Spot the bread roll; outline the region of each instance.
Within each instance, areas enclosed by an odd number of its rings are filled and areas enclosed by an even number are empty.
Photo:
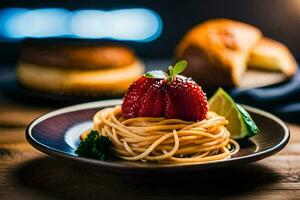
[[[226,19],[212,19],[196,26],[187,32],[177,47],[175,52],[176,60],[185,59],[188,61],[188,66],[184,73],[184,75],[191,77],[200,84],[204,86],[234,86],[239,85],[242,75],[246,69],[250,52],[260,39],[262,36],[260,30],[253,26],[232,20]]]
[[[115,44],[89,45],[75,45],[61,44],[53,45],[30,44],[23,47],[17,70],[17,75],[19,83],[23,86],[31,89],[49,93],[85,96],[103,96],[120,95],[126,92],[131,83],[140,77],[144,71],[144,66],[142,62],[137,59],[132,50],[124,46]]]
[[[59,94],[66,94],[95,96],[108,95],[117,95],[125,93],[132,82],[139,78],[143,74],[144,70],[143,64],[139,61],[122,68],[112,69],[85,70],[57,68],[46,66],[38,65],[30,63],[22,62],[19,63],[17,73],[19,82],[24,86],[35,90]]]
[[[136,60],[135,56],[132,50],[124,46],[113,44],[89,45],[68,45],[60,44],[52,45],[31,44],[23,46],[21,54],[21,60],[28,63],[32,63],[38,65],[44,65],[62,68],[79,69],[100,69],[115,68],[119,68],[133,64]]]
[[[297,72],[297,64],[295,59],[287,47],[283,44],[274,40],[267,38],[262,38],[254,48],[251,52],[248,62],[248,66],[251,68],[282,72],[287,76],[289,77],[293,75]]]

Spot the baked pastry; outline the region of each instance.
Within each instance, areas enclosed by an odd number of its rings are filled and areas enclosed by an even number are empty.
[[[90,46],[58,46],[56,52],[53,46],[43,48],[40,46],[31,46],[23,48],[20,61],[18,65],[17,72],[18,81],[25,87],[35,90],[58,94],[96,96],[119,95],[125,93],[130,84],[143,74],[144,70],[144,64],[136,58],[131,50],[125,47],[116,45],[107,46]]]
[[[43,65],[75,69],[97,69],[118,68],[129,65],[135,62],[136,58],[132,50],[124,46],[119,45],[115,44],[104,44],[99,45],[65,45],[61,44],[51,45],[42,45],[34,44],[26,45],[22,48],[21,57],[22,61],[31,63],[39,65]]]
[[[239,85],[243,72],[246,70],[248,58],[252,49],[260,39],[262,34],[261,34],[260,30],[253,26],[232,20],[226,19],[212,19],[196,26],[186,33],[186,34],[177,46],[175,54],[176,60],[185,59],[189,62],[189,67],[184,71],[184,75],[190,76],[200,84],[206,86],[232,86]]]
[[[283,44],[274,40],[267,38],[262,38],[254,48],[251,52],[250,55],[248,62],[248,66],[251,68],[282,72],[287,76],[291,76],[295,74],[297,70],[297,64],[295,59],[287,47]]]
[[[19,81],[25,86],[32,89],[51,92],[59,94],[89,95],[89,96],[122,94],[127,91],[130,84],[143,74],[144,69],[139,61],[122,68],[110,69],[85,70],[56,68],[23,62],[19,62],[18,73]]]

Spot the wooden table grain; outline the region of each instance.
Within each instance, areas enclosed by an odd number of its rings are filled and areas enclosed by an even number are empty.
[[[156,175],[132,175],[121,172],[117,174],[103,173],[100,169],[87,167],[70,161],[53,158],[37,151],[26,142],[24,131],[26,126],[31,120],[54,108],[42,108],[16,104],[6,101],[0,104],[0,199],[4,200],[9,199],[120,199],[241,199],[300,199],[300,126],[295,124],[288,124],[291,131],[291,138],[289,144],[280,153],[258,162],[238,167],[204,172],[184,174]]]

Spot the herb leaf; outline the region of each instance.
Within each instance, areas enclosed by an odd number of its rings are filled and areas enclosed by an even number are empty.
[[[171,64],[168,68],[169,72],[169,74],[166,73],[160,70],[156,70],[150,71],[144,74],[144,77],[150,78],[161,79],[166,79],[169,85],[173,80],[174,80],[175,76],[179,74],[185,70],[187,66],[187,62],[186,60],[182,60],[178,62],[177,62],[174,67]]]
[[[101,160],[105,160],[109,157],[108,156],[110,150],[111,142],[108,137],[100,135],[98,131],[94,130],[92,130],[87,136],[84,140],[81,141],[76,151],[74,152],[80,156],[92,158]]]
[[[171,64],[168,68],[169,72],[169,76],[172,77],[173,77],[174,69],[172,65]]]
[[[173,68],[172,73],[172,75],[170,72],[170,75],[174,77],[182,72],[186,69],[187,65],[187,61],[186,60],[182,60],[178,62],[177,62]]]
[[[178,62],[177,62],[174,67],[172,66],[170,66],[168,67],[169,71],[169,77],[168,75],[167,80],[168,84],[169,84],[174,80],[175,76],[179,74],[184,71],[187,66],[187,62],[186,60],[182,60]]]
[[[166,79],[168,75],[164,72],[160,70],[152,70],[154,71],[150,71],[144,74],[145,77],[150,78],[162,79]]]

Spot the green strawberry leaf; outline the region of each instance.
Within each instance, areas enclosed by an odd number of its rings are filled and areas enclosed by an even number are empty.
[[[154,71],[150,71],[144,74],[145,77],[150,78],[162,79],[166,79],[168,76],[166,73],[160,70],[152,70]]]

